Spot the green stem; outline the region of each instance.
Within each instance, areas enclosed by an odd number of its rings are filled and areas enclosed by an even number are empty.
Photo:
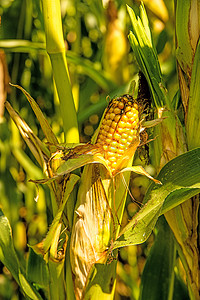
[[[72,92],[68,69],[66,58],[65,50],[65,46],[63,36],[61,19],[60,0],[51,1],[53,0],[42,0],[43,6],[44,23],[45,27],[46,37],[46,49],[51,61],[54,78],[60,103],[60,107],[61,115],[63,120],[63,124],[65,136],[65,141],[68,143],[79,143],[79,136],[77,119],[75,107]]]

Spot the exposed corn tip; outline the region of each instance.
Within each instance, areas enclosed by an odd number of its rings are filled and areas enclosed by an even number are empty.
[[[118,159],[120,159],[123,155],[134,139],[138,136],[139,132],[139,126],[140,122],[139,115],[139,109],[137,101],[133,97],[129,95],[123,95],[123,96],[110,100],[110,102],[105,113],[104,118],[100,127],[99,134],[98,133],[96,144],[101,146],[104,151],[104,157],[113,172],[116,168]]]

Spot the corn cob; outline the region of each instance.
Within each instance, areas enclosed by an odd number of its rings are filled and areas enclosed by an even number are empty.
[[[84,299],[88,283],[92,279],[89,279],[89,275],[95,264],[96,263],[103,266],[107,258],[107,250],[109,249],[111,240],[115,238],[116,233],[115,226],[115,218],[112,214],[114,188],[112,179],[107,177],[102,170],[100,165],[96,164],[88,164],[84,168],[79,189],[77,202],[76,205],[70,245],[70,257],[75,289],[76,299]],[[102,119],[95,143],[87,145],[88,151],[92,153],[93,149],[103,156],[112,172],[113,176],[119,167],[118,164],[124,156],[128,156],[126,152],[131,148],[134,139],[138,139],[140,123],[139,116],[140,105],[134,100],[132,96],[126,95],[110,100],[110,101]],[[123,207],[121,200],[125,198],[126,188],[121,180],[120,176],[116,178],[116,183],[120,190],[115,195],[116,204],[120,203],[120,208]],[[111,299],[113,291],[110,291],[108,298]],[[116,222],[122,219],[119,211],[119,217]]]
[[[113,173],[116,170],[118,159],[122,158],[125,152],[131,144],[137,137],[139,133],[140,118],[139,107],[137,101],[133,99],[133,97],[129,95],[123,95],[123,96],[110,100],[110,102],[105,113],[104,118],[101,124],[98,136],[97,135],[96,145],[103,147],[103,151],[104,157],[106,160]]]

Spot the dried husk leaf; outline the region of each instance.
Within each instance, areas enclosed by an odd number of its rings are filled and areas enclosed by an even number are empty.
[[[109,245],[111,234],[110,227],[111,229],[112,215],[103,184],[100,176],[99,167],[96,163],[92,165],[87,165],[84,169],[78,194],[77,204],[75,210],[74,225],[73,225],[70,248],[70,253],[72,272],[74,276],[74,282],[75,292],[77,299],[83,299],[87,281],[89,273],[93,265],[97,262],[105,263],[106,257],[106,251]]]
[[[47,148],[33,132],[29,126],[27,124],[18,114],[12,107],[9,102],[5,101],[5,106],[9,113],[19,130],[22,136],[25,141],[41,167],[43,167],[43,170],[46,171],[46,165],[48,160],[50,156],[50,154]]]

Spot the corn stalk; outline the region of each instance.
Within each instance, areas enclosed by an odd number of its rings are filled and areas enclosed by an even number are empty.
[[[199,19],[200,5],[199,1],[186,1],[184,4],[180,1],[175,1],[176,34],[176,54],[180,89],[185,115],[185,122],[187,145],[187,149],[193,149],[200,146],[199,129],[199,98],[198,100],[199,91],[198,84],[200,76],[198,69],[199,69],[199,60],[200,56],[199,47],[199,38],[200,32]],[[200,281],[199,258],[198,233],[198,228],[199,194],[184,203],[180,208],[168,215],[167,219],[181,248],[186,261],[187,267],[186,271],[191,298],[198,299],[200,295]]]
[[[49,55],[51,61],[53,73],[54,78],[57,92],[60,103],[60,110],[63,121],[63,125],[65,136],[66,142],[77,143],[79,142],[79,137],[75,106],[73,98],[69,75],[67,63],[66,59],[65,46],[63,36],[61,19],[60,0],[53,1],[47,0],[42,0],[43,9],[44,23],[45,27],[46,37],[46,50]]]

